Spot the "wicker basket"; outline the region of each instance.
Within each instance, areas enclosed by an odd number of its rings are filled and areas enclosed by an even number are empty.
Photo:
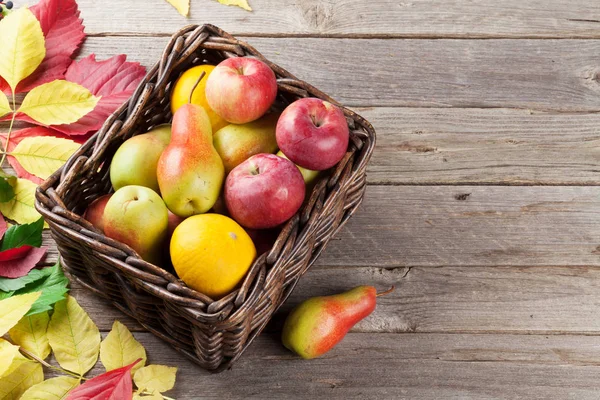
[[[318,97],[339,105],[327,95],[267,60],[252,47],[214,26],[187,26],[173,36],[158,63],[151,69],[130,100],[112,115],[100,130],[73,155],[64,166],[38,188],[36,207],[48,223],[59,250],[63,268],[72,278],[91,291],[106,299],[192,360],[208,370],[219,371],[231,365],[263,329],[273,314],[291,293],[298,280],[314,262],[332,237],[356,210],[362,200],[366,183],[366,166],[375,145],[375,131],[368,122],[353,112],[342,107],[350,126],[351,140],[347,154],[331,173],[316,184],[303,208],[285,225],[272,249],[258,257],[238,290],[217,301],[187,287],[173,273],[144,261],[129,247],[103,235],[80,215],[93,200],[112,191],[109,176],[110,161],[118,147],[127,139],[171,119],[169,96],[173,83],[183,71],[195,65],[206,63],[215,64],[228,57],[251,56],[266,62],[276,73],[279,91],[275,106],[281,109],[300,97]]]

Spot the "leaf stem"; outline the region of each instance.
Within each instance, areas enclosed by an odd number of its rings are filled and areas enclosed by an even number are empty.
[[[12,92],[12,115],[8,133],[7,134],[5,149],[3,152],[2,157],[0,160],[0,167],[2,167],[7,155],[9,146],[10,138],[13,126],[15,121],[16,115],[16,104],[14,90]]]
[[[19,347],[19,351],[24,355],[34,361],[38,362],[44,366],[51,369],[70,375],[78,379],[84,380],[88,380],[87,379],[77,374],[64,369],[60,367],[55,366],[48,363],[34,354],[25,349],[21,347]]]

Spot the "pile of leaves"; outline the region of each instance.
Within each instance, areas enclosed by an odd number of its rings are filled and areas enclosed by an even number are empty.
[[[40,400],[61,399],[73,400],[82,399],[170,399],[161,393],[171,390],[175,383],[177,368],[160,365],[146,365],[146,350],[122,323],[115,321],[109,334],[102,340],[98,328],[74,298],[69,296],[57,303],[51,316],[47,311],[34,311],[37,302],[44,296],[43,292],[35,291],[0,300],[0,337],[8,333],[9,339],[0,338],[0,399]],[[91,379],[84,376],[97,364],[98,356],[106,372]],[[59,371],[62,375],[45,380],[43,366]],[[52,353],[60,368],[45,361]]]
[[[34,222],[41,217],[34,208],[34,195],[36,186],[62,166],[87,138],[101,127],[107,117],[129,98],[145,74],[145,68],[137,63],[126,62],[126,55],[119,55],[103,61],[97,61],[94,54],[77,61],[73,59],[85,39],[84,27],[75,0],[43,0],[29,9],[25,7],[12,11],[0,22],[0,35],[2,42],[0,49],[0,119],[8,124],[8,131],[0,133],[0,166],[4,166],[6,158],[16,173],[16,178],[0,168],[0,213],[12,221],[22,224]],[[25,94],[20,106],[16,100]],[[22,128],[12,130],[18,123]]]
[[[190,0],[165,0],[169,3],[174,6],[180,14],[184,16],[188,16],[190,8]],[[253,11],[249,4],[247,0],[216,0],[221,4],[232,6],[236,6],[248,11]]]

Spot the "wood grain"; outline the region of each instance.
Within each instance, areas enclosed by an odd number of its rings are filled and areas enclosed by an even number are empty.
[[[175,388],[165,394],[179,400],[236,398],[253,399],[276,398],[313,399],[317,398],[338,399],[498,399],[515,398],[538,399],[560,398],[597,399],[598,388],[597,369],[600,364],[598,337],[566,336],[456,335],[448,334],[383,334],[375,335],[351,333],[331,352],[320,358],[312,360],[301,360],[284,349],[276,335],[259,337],[255,343],[231,370],[216,375],[207,373],[184,359],[159,340],[146,333],[136,333],[136,338],[146,346],[149,363],[179,366]],[[94,376],[105,371],[98,364],[88,376]],[[51,371],[47,371],[47,377],[56,375]]]
[[[189,20],[181,17],[165,2],[155,2],[151,4],[144,0],[132,0],[119,4],[118,11],[96,0],[79,0],[79,4],[88,32],[95,35],[120,33],[137,34],[170,35],[180,27],[190,23],[201,24],[210,22],[236,34],[271,35],[318,35],[418,37],[457,37],[464,38],[523,37],[558,38],[565,37],[600,38],[600,7],[594,2],[579,0],[567,2],[559,0],[531,1],[506,0],[501,2],[484,0],[474,2],[433,0],[408,1],[382,0],[367,1],[359,0],[326,1],[312,0],[250,0],[254,12],[250,13],[237,8],[225,7],[213,1],[193,1]]]
[[[360,285],[375,285],[381,292],[395,284],[396,291],[378,299],[377,310],[370,316],[357,324],[353,331],[367,333],[404,333],[408,332],[431,333],[501,333],[524,334],[575,334],[600,335],[600,320],[597,316],[597,300],[600,296],[600,269],[588,267],[496,267],[392,268],[358,267],[332,268],[316,267],[304,276],[288,301],[276,315],[267,330],[271,332],[279,332],[287,314],[293,306],[310,297],[335,294]],[[74,283],[71,292],[102,330],[110,330],[113,319],[119,319],[132,330],[140,331],[144,330],[134,321],[126,317],[119,311]]]
[[[320,266],[378,266],[387,267],[410,266],[541,266],[553,265],[564,266],[579,265],[600,266],[600,187],[479,186],[369,186],[361,209],[332,241],[317,262]],[[48,260],[53,261],[57,257],[53,247]],[[47,233],[44,243],[52,244]]]
[[[434,40],[285,38],[249,38],[249,42],[271,60],[279,64],[300,78],[306,80],[348,106],[456,107],[467,108],[517,108],[566,111],[600,111],[600,40]],[[130,59],[149,66],[157,61],[169,38],[135,37],[90,37],[83,48],[82,56],[93,52],[101,59],[125,52]]]

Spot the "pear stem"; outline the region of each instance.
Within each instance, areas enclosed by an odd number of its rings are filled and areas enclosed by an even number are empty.
[[[188,100],[188,104],[191,104],[192,102],[192,98],[193,94],[200,82],[204,77],[206,74],[207,73],[203,71],[200,75],[190,93],[189,99]]]
[[[384,296],[394,291],[395,290],[395,286],[393,285],[391,288],[383,292],[378,293],[377,292],[376,297],[378,297]]]

